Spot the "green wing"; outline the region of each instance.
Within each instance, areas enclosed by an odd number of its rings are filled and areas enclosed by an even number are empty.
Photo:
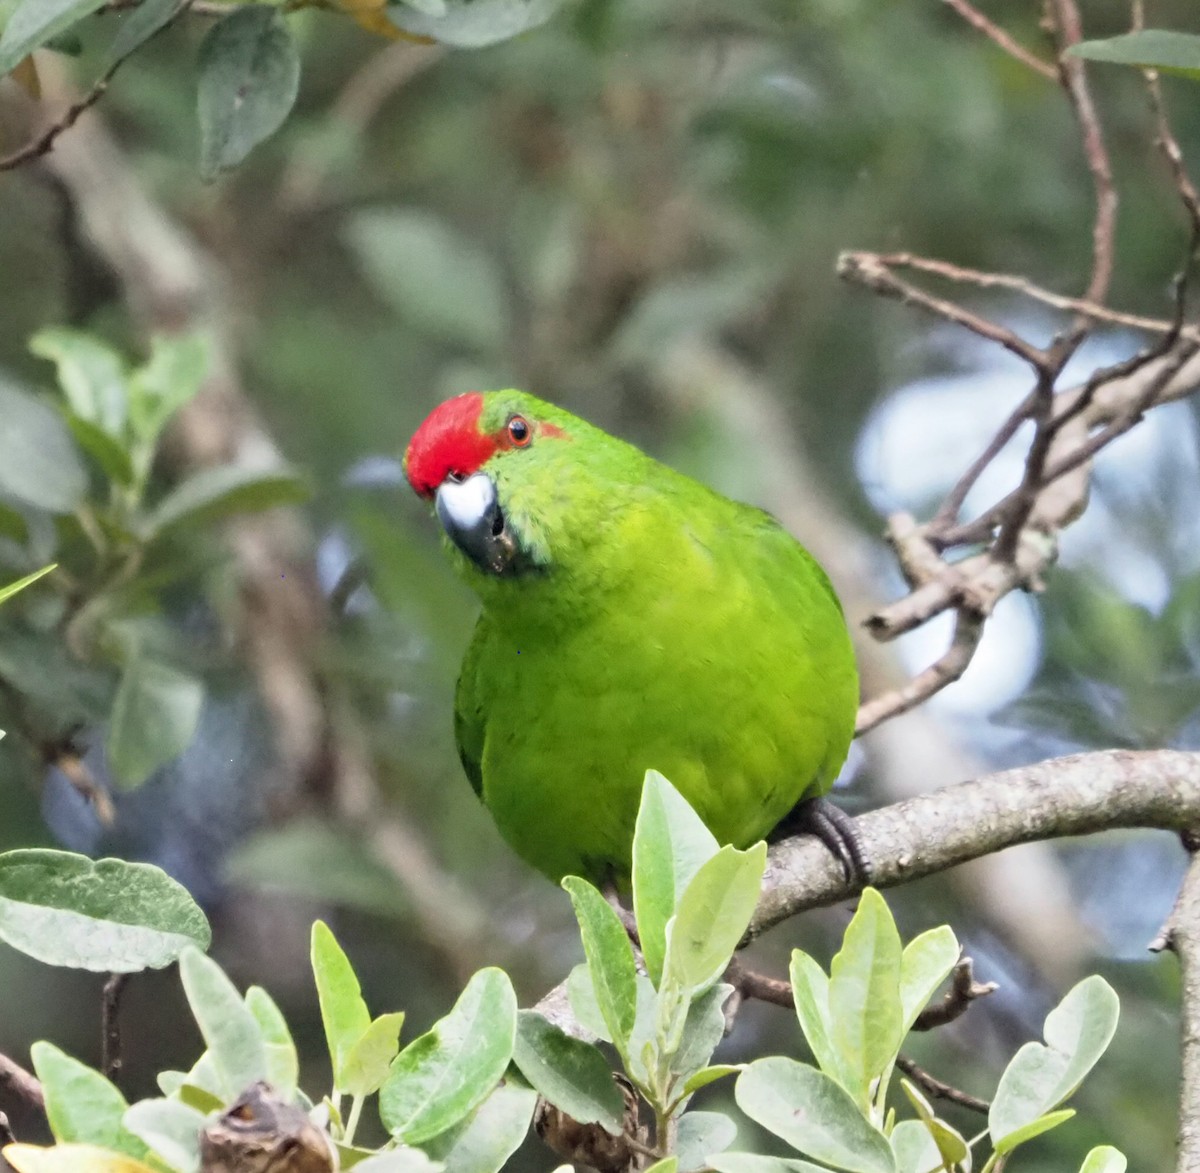
[[[484,643],[482,630],[484,621],[481,616],[464,658],[457,684],[454,717],[454,734],[460,760],[474,791],[482,799],[482,761],[485,736],[486,720],[477,686],[477,672],[480,653]]]

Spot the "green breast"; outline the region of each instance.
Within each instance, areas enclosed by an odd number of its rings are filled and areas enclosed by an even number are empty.
[[[554,879],[573,872],[598,880],[627,878],[633,827],[645,769],[658,769],[678,787],[720,840],[743,847],[763,837],[803,796],[828,791],[848,751],[858,699],[857,679],[844,618],[825,576],[807,553],[769,518],[680,479],[680,493],[649,493],[608,514],[589,540],[586,556],[552,564],[544,574],[488,592],[459,686],[457,723],[460,751],[503,835],[529,863]]]

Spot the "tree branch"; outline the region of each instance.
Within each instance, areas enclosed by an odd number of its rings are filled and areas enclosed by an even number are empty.
[[[37,1078],[7,1056],[0,1052],[0,1088],[6,1088],[13,1092],[28,1104],[39,1111],[44,1110],[44,1097],[41,1085]]]
[[[1058,81],[1058,74],[1054,65],[1041,59],[1018,43],[1005,31],[972,6],[967,0],[942,0],[946,4],[969,24],[1009,55],[1049,81]]]
[[[934,791],[858,817],[855,824],[874,863],[871,884],[883,889],[926,876],[1017,844],[1119,828],[1140,827],[1182,831],[1200,823],[1200,754],[1169,750],[1139,751],[1112,750],[1057,758]],[[854,896],[862,886],[846,882],[839,865],[822,845],[809,837],[798,837],[778,843],[770,852],[762,896],[749,933],[753,937],[800,912]]]

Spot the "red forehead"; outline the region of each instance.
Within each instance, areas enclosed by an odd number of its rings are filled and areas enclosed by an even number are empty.
[[[409,443],[404,461],[406,475],[415,492],[426,497],[432,496],[450,473],[465,477],[477,470],[497,449],[497,438],[480,432],[479,422],[484,403],[484,396],[478,392],[470,392],[446,401],[435,408],[420,426]]]

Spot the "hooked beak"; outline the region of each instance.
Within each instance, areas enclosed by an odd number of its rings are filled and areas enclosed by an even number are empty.
[[[447,480],[437,489],[435,500],[436,513],[450,540],[481,570],[498,576],[518,572],[521,547],[507,523],[499,502],[493,481],[486,473],[478,472],[463,481]]]

